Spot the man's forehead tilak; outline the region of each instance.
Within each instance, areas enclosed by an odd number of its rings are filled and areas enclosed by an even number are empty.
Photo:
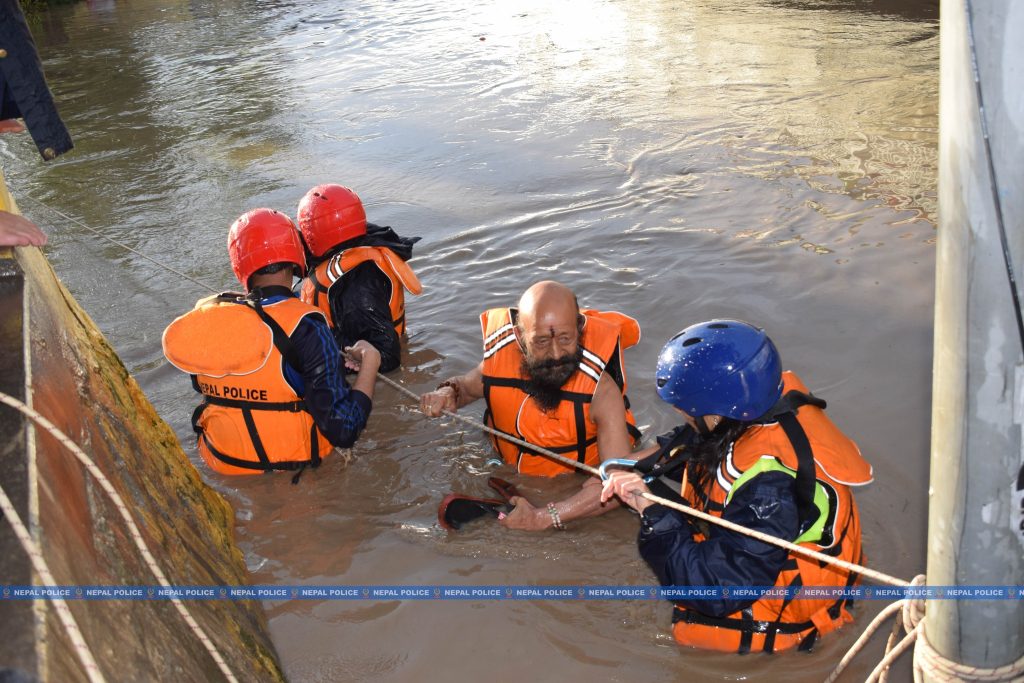
[[[533,337],[538,337],[549,336],[553,338],[559,335],[569,331],[569,325],[565,331],[558,331],[554,325],[549,324],[546,336],[543,329],[539,325],[537,329],[531,330],[524,330]]]

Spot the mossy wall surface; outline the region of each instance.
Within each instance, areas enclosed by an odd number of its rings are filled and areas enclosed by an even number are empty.
[[[157,562],[173,585],[243,585],[249,582],[243,559],[233,540],[233,512],[223,498],[205,484],[180,447],[172,430],[164,423],[97,328],[57,278],[40,249],[17,249],[17,263],[24,272],[30,351],[30,382],[33,406],[79,444],[105,474],[125,500]],[[70,453],[53,438],[40,430],[36,435],[41,546],[57,582],[78,585],[152,585],[156,583],[111,502]],[[108,680],[213,681],[223,679],[215,663],[169,601],[70,601],[69,605]],[[186,603],[240,681],[275,681],[283,679],[260,602],[209,600]],[[53,610],[47,610],[48,642],[41,650],[40,673],[52,681],[85,680]],[[4,420],[15,419],[5,407]]]

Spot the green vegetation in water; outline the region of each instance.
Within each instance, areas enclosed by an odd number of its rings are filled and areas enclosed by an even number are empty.
[[[23,10],[26,14],[36,11],[42,10],[50,6],[61,5],[68,5],[83,1],[81,0],[21,0],[20,3]]]
[[[83,0],[20,0],[22,11],[30,25],[35,24],[42,14],[43,14],[51,7],[75,4]]]

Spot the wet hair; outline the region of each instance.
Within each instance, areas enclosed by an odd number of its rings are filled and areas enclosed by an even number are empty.
[[[276,262],[265,266],[253,272],[246,283],[248,289],[252,289],[252,281],[254,276],[259,275],[270,275],[281,271],[287,268],[291,268],[294,276],[299,277],[300,267],[296,264],[289,262]]]
[[[716,476],[716,472],[731,447],[751,425],[751,422],[742,422],[728,417],[724,417],[711,433],[706,436],[700,436],[696,442],[689,448],[690,456],[688,468],[688,474],[690,482],[703,498],[707,493]]]
[[[295,264],[288,262],[277,262],[265,266],[255,271],[252,275],[258,275],[273,274],[290,267],[292,268],[294,273],[297,268]]]

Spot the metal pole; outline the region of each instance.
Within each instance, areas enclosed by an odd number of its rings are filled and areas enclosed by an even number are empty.
[[[1024,584],[1024,540],[1017,482],[1023,461],[1021,430],[1024,419],[1024,371],[1022,345],[1000,232],[1000,210],[1011,263],[1019,279],[1024,263],[1024,72],[1024,4],[1016,0],[941,0],[940,163],[929,527],[927,575],[929,585],[987,585],[1012,586]],[[947,659],[973,666],[990,668],[1012,663],[1024,653],[1024,611],[1019,600],[936,600],[928,601],[925,633],[930,643]],[[978,69],[972,67],[971,25]],[[980,102],[975,74],[980,74]]]

